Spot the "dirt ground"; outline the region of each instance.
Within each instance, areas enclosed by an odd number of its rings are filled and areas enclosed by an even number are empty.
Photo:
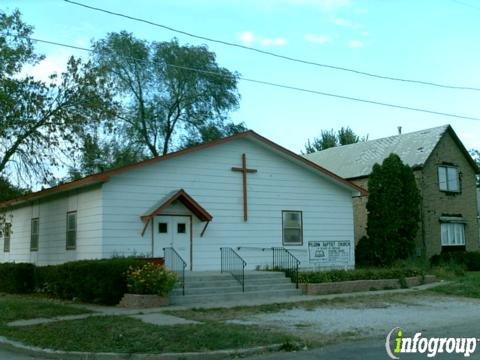
[[[382,336],[396,326],[412,332],[458,325],[476,320],[480,321],[480,300],[432,295],[425,293],[414,293],[414,294],[386,297],[379,299],[372,298],[371,301],[361,301],[357,303],[354,298],[345,304],[321,306],[314,308],[297,308],[271,313],[256,314],[228,321],[233,323],[246,324],[256,324],[294,333],[308,335],[308,337],[319,335],[342,335],[349,334],[361,337],[369,337]]]

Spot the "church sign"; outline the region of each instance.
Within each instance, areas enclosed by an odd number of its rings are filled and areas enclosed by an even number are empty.
[[[348,265],[350,260],[351,248],[351,243],[348,241],[308,241],[309,262],[321,266],[329,266]]]

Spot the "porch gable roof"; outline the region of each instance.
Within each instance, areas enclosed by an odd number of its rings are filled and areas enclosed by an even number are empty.
[[[169,193],[156,203],[141,216],[142,221],[147,221],[151,220],[154,216],[161,215],[163,211],[176,201],[179,201],[196,216],[199,220],[204,221],[211,221],[213,218],[213,216],[188,194],[184,189],[179,189],[181,190],[176,190]]]

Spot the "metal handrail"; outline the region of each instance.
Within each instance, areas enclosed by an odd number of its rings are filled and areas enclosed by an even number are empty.
[[[242,286],[242,292],[246,291],[245,290],[245,269],[247,262],[236,252],[230,247],[220,247],[221,255],[221,273],[227,272],[231,274]]]
[[[291,278],[292,282],[295,282],[297,290],[299,287],[299,266],[301,261],[297,258],[287,249],[283,247],[272,247],[273,267],[274,270],[280,270],[286,273],[284,274]]]
[[[163,248],[165,260],[165,266],[169,268],[172,271],[176,273],[179,280],[180,285],[182,289],[182,295],[185,295],[185,271],[187,264],[183,259],[173,247],[167,247]]]

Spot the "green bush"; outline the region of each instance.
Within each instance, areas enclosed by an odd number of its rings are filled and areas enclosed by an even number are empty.
[[[127,274],[127,288],[130,293],[141,294],[153,294],[165,296],[173,289],[176,281],[176,275],[161,265],[157,265],[150,263],[146,263],[140,267],[130,268]]]
[[[127,290],[127,284],[126,275],[128,270],[143,265],[144,261],[132,258],[113,258],[115,259],[87,260],[63,263],[65,264],[37,267],[36,280],[38,290],[59,298],[71,300],[75,299],[85,302],[109,305],[117,304]]]
[[[424,272],[421,269],[391,268],[392,269],[384,268],[371,269],[341,270],[322,271],[314,272],[301,272],[299,275],[299,281],[303,283],[316,283],[335,282],[359,280],[397,279],[402,279],[415,276],[423,276]]]
[[[29,293],[33,292],[35,285],[34,279],[35,267],[33,264],[27,263],[0,263],[0,292],[9,293]]]
[[[366,259],[367,265],[380,266],[391,266],[397,259],[407,259],[413,256],[415,251],[415,242],[420,216],[420,206],[421,198],[412,169],[408,165],[404,164],[398,155],[392,153],[380,164],[374,165],[368,180],[368,188],[369,194],[366,207],[368,212],[367,225],[367,238],[358,243],[356,257],[361,261]]]
[[[480,252],[454,251],[448,252],[442,252],[441,254],[432,256],[430,259],[431,266],[458,265],[462,266],[468,271],[480,271]]]

